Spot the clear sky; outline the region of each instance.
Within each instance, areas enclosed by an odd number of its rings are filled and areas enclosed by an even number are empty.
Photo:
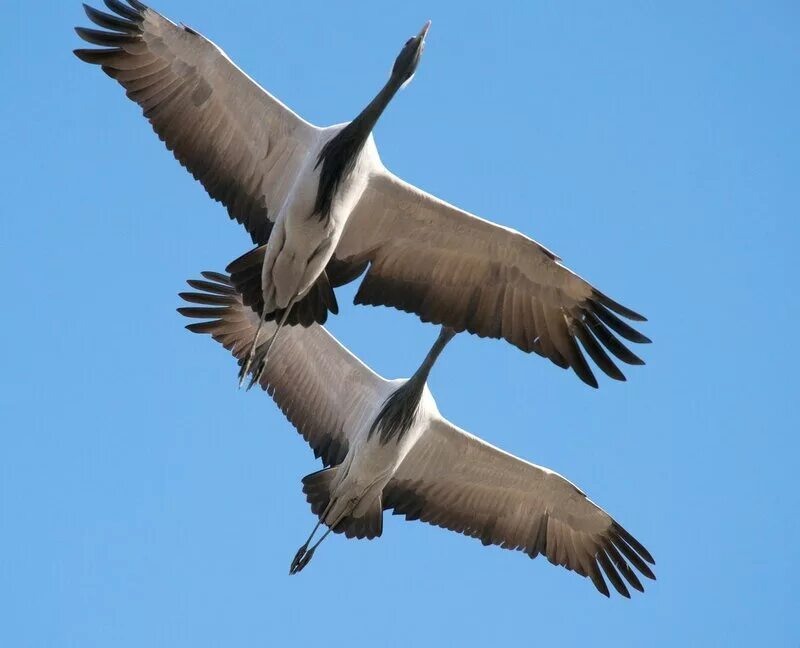
[[[382,539],[371,542],[331,538],[304,573],[288,577],[289,562],[314,523],[299,482],[320,464],[264,393],[236,391],[234,361],[212,341],[184,331],[177,292],[203,269],[220,269],[249,247],[249,239],[174,161],[118,86],[70,54],[80,44],[71,27],[87,23],[78,0],[49,3],[4,2],[0,118],[2,193],[0,260],[4,289],[0,417],[0,645],[9,647],[272,646],[486,646],[799,645],[796,578],[800,572],[797,475],[797,293],[800,144],[800,12],[794,2],[563,3],[289,2],[162,0],[156,8],[210,36],[256,79],[309,120],[324,125],[351,119],[381,86],[401,45],[430,18],[433,24],[418,75],[391,105],[375,132],[384,163],[402,177],[466,209],[530,234],[614,298],[648,315],[646,367],[629,369],[626,385],[606,380],[593,392],[572,375],[500,342],[459,336],[431,375],[431,387],[443,413],[457,424],[526,459],[554,468],[578,484],[652,550],[659,580],[632,600],[606,599],[573,573],[442,530],[387,515]],[[436,335],[436,329],[397,311],[352,306],[353,287],[338,292],[342,311],[329,328],[358,355],[386,377],[409,376]]]

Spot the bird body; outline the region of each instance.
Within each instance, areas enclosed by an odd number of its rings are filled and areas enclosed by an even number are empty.
[[[415,74],[430,23],[405,43],[384,86],[352,121],[325,129],[310,124],[258,85],[229,59],[221,49],[192,28],[176,24],[136,0],[103,0],[113,14],[84,6],[90,20],[104,29],[76,28],[80,37],[99,48],[74,50],[79,59],[99,66],[124,87],[129,98],[139,104],[154,130],[178,159],[250,234],[257,248],[229,265],[229,271],[248,304],[267,318],[291,325],[321,323],[338,310],[333,288],[364,276],[354,301],[359,304],[388,306],[419,315],[421,320],[486,337],[503,339],[524,351],[540,355],[562,369],[572,368],[581,380],[595,388],[598,384],[585,355],[613,380],[626,380],[616,361],[634,365],[644,364],[619,338],[641,344],[650,340],[623,320],[644,321],[644,317],[613,300],[566,267],[553,252],[520,232],[477,217],[401,180],[382,165],[371,132],[393,97]],[[148,196],[134,194],[134,199],[146,201]]]
[[[610,594],[604,575],[621,596],[629,596],[628,586],[644,590],[636,572],[651,579],[653,558],[638,541],[567,479],[549,469],[521,460],[456,427],[439,412],[426,380],[439,355],[456,332],[445,327],[411,379],[385,380],[356,358],[322,327],[314,323],[308,327],[288,327],[274,346],[272,360],[258,380],[322,461],[324,468],[303,478],[303,490],[320,524],[332,531],[353,538],[375,538],[382,534],[383,511],[390,509],[412,521],[417,519],[479,539],[484,544],[523,551],[533,559],[541,553],[550,561],[591,579],[601,594]],[[185,316],[204,320],[187,326],[193,332],[210,334],[244,364],[261,319],[244,301],[227,275],[203,272],[203,280],[189,280],[194,292],[180,294],[191,306],[179,309]],[[308,548],[317,527],[292,561],[292,574],[306,567],[320,541]],[[258,334],[257,355],[263,352],[277,325],[268,321]]]
[[[322,522],[333,527],[339,519],[348,514],[357,519],[363,518],[373,508],[376,513],[382,514],[382,494],[405,458],[425,432],[428,422],[439,415],[429,388],[425,385],[419,405],[411,423],[403,435],[385,442],[370,432],[380,410],[381,400],[376,399],[352,431],[352,442],[347,456],[338,469],[335,481],[331,485],[331,506]],[[397,391],[407,380],[387,381],[386,398]]]
[[[269,313],[287,308],[292,300],[303,299],[330,262],[348,219],[366,187],[370,171],[380,161],[371,133],[353,161],[353,171],[343,178],[333,196],[328,214],[325,218],[315,218],[315,207],[320,187],[321,168],[319,162],[320,155],[326,144],[340,134],[347,123],[320,130],[316,142],[307,152],[290,191],[276,218],[275,226],[267,243],[261,273],[264,308]]]
[[[458,331],[502,339],[574,371],[587,385],[598,386],[584,353],[612,379],[626,379],[609,355],[627,364],[644,364],[616,336],[638,344],[650,341],[620,318],[641,322],[645,318],[606,296],[564,265],[554,253],[527,236],[468,213],[399,179],[382,165],[371,133],[392,98],[415,75],[430,23],[406,41],[384,86],[352,121],[323,129],[308,123],[250,79],[217,46],[190,27],[174,23],[136,0],[103,0],[112,14],[83,5],[90,20],[103,29],[76,28],[79,37],[101,48],[75,50],[79,59],[99,66],[122,85],[175,157],[247,230],[257,247],[229,265],[230,276],[210,272],[188,283],[198,292],[181,294],[192,306],[180,309],[185,316],[206,320],[188,326],[191,331],[211,334],[238,358],[242,376],[265,388],[323,462],[324,468],[303,478],[303,490],[319,523],[292,562],[292,574],[306,567],[320,541],[308,548],[318,526],[359,539],[380,537],[384,510],[456,531],[494,545],[540,556],[592,580],[599,592],[609,594],[603,574],[621,595],[630,596],[626,585],[643,590],[637,572],[651,579],[653,559],[644,547],[573,484],[555,472],[510,455],[455,426],[440,414],[426,381],[440,353]],[[390,306],[443,326],[438,338],[414,374],[408,380],[386,380],[364,365],[319,325],[338,310],[333,289],[365,274],[355,303]],[[289,323],[282,339],[276,333]]]

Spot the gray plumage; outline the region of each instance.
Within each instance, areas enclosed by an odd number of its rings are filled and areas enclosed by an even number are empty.
[[[351,282],[367,270],[354,301],[360,304],[389,306],[416,314],[424,321],[483,336],[504,339],[524,351],[540,355],[561,368],[572,368],[582,381],[594,387],[598,384],[586,356],[611,379],[626,379],[617,363],[644,364],[621,340],[642,344],[650,341],[623,320],[644,321],[642,316],[606,296],[566,267],[553,252],[523,234],[479,218],[402,181],[383,166],[370,131],[391,98],[417,67],[429,25],[404,45],[386,84],[354,121],[321,129],[307,122],[251,80],[218,47],[191,28],[179,26],[139,2],[105,1],[113,15],[86,7],[88,17],[102,29],[77,29],[80,37],[100,48],[75,50],[81,60],[98,65],[125,88],[129,98],[138,103],[160,138],[179,160],[250,234],[254,242],[265,247],[256,255],[261,265],[254,269],[262,294],[248,302],[260,305],[267,319],[281,319],[288,308],[287,325],[322,322],[336,309],[334,272]]]
[[[638,541],[574,485],[551,470],[521,460],[456,427],[440,414],[424,380],[453,332],[444,329],[412,380],[386,380],[364,365],[319,325],[288,328],[274,345],[272,360],[258,380],[327,467],[303,478],[303,490],[319,523],[350,538],[373,538],[381,535],[383,510],[478,538],[483,544],[521,551],[534,558],[541,554],[551,562],[589,578],[601,594],[610,595],[606,579],[621,596],[630,596],[629,588],[643,591],[640,575],[654,580],[652,556]],[[242,363],[260,320],[225,275],[204,272],[204,279],[189,282],[195,291],[181,295],[191,306],[179,310],[186,316],[206,320],[187,327],[194,332],[210,334]],[[315,553],[308,540],[292,561],[292,574],[303,569]],[[269,322],[258,338],[258,354],[276,325]],[[400,394],[397,408],[386,408]],[[387,438],[380,438],[383,429],[391,430]]]

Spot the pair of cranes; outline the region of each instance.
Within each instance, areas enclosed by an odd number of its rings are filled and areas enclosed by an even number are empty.
[[[188,317],[204,320],[187,326],[194,332],[210,334],[238,359],[241,377],[266,389],[325,466],[303,479],[303,490],[319,523],[291,562],[291,574],[304,568],[330,530],[360,539],[381,536],[384,509],[453,530],[502,547],[539,555],[589,578],[602,594],[610,595],[605,577],[622,596],[629,596],[628,586],[644,591],[637,573],[652,579],[652,557],[638,541],[563,476],[504,452],[460,429],[440,415],[426,381],[441,351],[458,331],[502,339],[572,371],[593,388],[598,384],[584,353],[611,379],[625,380],[616,362],[644,364],[622,341],[650,342],[623,319],[642,322],[644,317],[614,301],[564,266],[554,253],[520,233],[469,214],[399,179],[381,164],[371,130],[397,92],[414,77],[431,23],[404,43],[385,85],[352,121],[322,129],[308,123],[248,78],[216,45],[191,28],[170,21],[137,0],[103,0],[111,13],[84,6],[89,19],[102,29],[77,28],[78,36],[99,47],[74,51],[80,60],[97,65],[122,85],[175,157],[251,236],[257,247],[230,264],[226,274],[204,273],[181,298],[193,305],[178,310]],[[442,327],[438,339],[409,380],[385,380],[357,359],[320,325],[339,310],[334,289],[362,277],[355,303],[396,307]],[[321,524],[328,530],[313,546],[311,541]]]

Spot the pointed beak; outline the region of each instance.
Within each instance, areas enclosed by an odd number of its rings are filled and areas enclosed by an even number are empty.
[[[423,41],[426,37],[431,25],[431,21],[429,20],[428,20],[423,27],[419,33],[417,37],[419,40]]]

